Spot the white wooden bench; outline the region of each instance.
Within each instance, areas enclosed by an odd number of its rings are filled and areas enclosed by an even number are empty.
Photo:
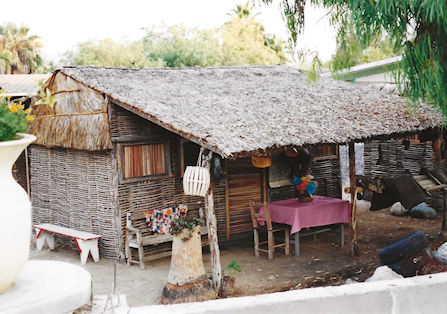
[[[51,224],[40,224],[32,226],[36,232],[36,248],[40,251],[46,241],[50,250],[54,250],[54,234],[60,235],[74,239],[75,242],[80,252],[81,263],[84,264],[86,263],[89,252],[90,252],[95,262],[99,261],[98,240],[103,236],[76,230],[55,225]]]

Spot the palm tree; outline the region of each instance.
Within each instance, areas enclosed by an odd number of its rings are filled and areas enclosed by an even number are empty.
[[[38,50],[38,48],[42,46],[40,42],[37,41],[39,37],[34,35],[28,35],[30,28],[22,24],[23,25],[18,26],[12,23],[9,23],[4,26],[0,26],[0,65],[2,65],[6,73],[16,74],[23,73],[33,73],[37,67],[41,66],[43,62]]]
[[[244,4],[240,4],[236,5],[236,9],[231,10],[232,13],[228,13],[229,15],[233,15],[241,19],[253,18],[258,15],[261,13],[259,13],[253,14],[254,4],[249,1],[248,1]]]

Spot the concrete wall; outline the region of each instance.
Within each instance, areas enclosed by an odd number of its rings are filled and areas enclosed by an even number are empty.
[[[290,313],[390,313],[414,314],[427,313],[447,313],[447,299],[444,294],[447,289],[447,273],[430,275],[394,280],[355,284],[332,287],[326,287],[306,289],[255,296],[223,299],[198,303],[194,303],[164,306],[158,305],[132,308],[129,313],[133,314],[142,313],[157,313],[161,314],[174,313],[205,313],[209,314],[228,313],[248,314],[271,313],[285,314]]]

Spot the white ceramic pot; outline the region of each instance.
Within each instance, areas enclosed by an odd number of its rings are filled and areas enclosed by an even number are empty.
[[[13,282],[20,272],[26,261],[28,260],[31,234],[31,203],[26,191],[15,181],[12,175],[12,166],[25,148],[37,138],[32,135],[18,133],[18,140],[4,141],[0,142],[0,293],[5,292]]]

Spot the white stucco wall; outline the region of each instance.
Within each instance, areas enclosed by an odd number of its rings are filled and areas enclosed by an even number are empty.
[[[163,314],[180,313],[184,314],[191,313],[203,313],[212,314],[229,313],[248,314],[271,313],[275,314],[300,313],[394,313],[416,314],[427,313],[447,313],[447,298],[445,294],[447,290],[447,273],[430,275],[394,280],[329,287],[315,288],[261,295],[246,297],[222,299],[198,303],[171,305],[159,305],[131,308],[130,314],[145,313],[154,313]]]

